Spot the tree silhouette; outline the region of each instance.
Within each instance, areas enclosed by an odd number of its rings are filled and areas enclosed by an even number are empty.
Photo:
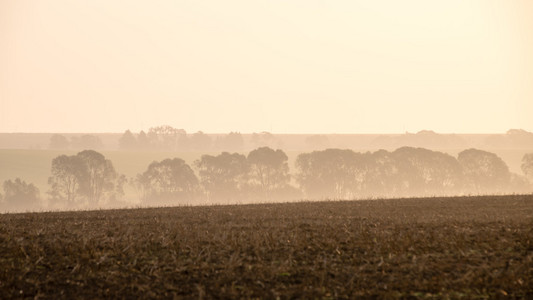
[[[511,177],[511,174],[505,162],[495,154],[486,151],[474,149],[467,149],[458,154],[458,160],[462,167],[465,178],[465,184],[468,190],[477,193],[500,193],[508,189],[508,185]]]
[[[137,140],[130,130],[126,130],[119,140],[119,148],[125,150],[132,150],[137,148],[138,146]]]
[[[485,139],[485,144],[492,148],[514,148],[512,149],[522,148],[531,149],[533,146],[533,133],[520,129],[509,129],[505,135],[497,134],[499,135],[491,135]]]
[[[200,182],[205,191],[208,199],[227,200],[238,199],[242,198],[243,194],[247,187],[247,180],[249,167],[245,156],[237,153],[230,154],[226,151],[217,156],[207,155],[203,155],[200,160],[195,161],[194,165],[198,169]]]
[[[48,183],[51,187],[51,189],[48,193],[55,204],[62,202],[68,206],[72,206],[79,204],[80,196],[84,194],[88,177],[87,169],[86,169],[82,160],[79,156],[72,156],[62,155],[53,159],[51,170],[52,176],[48,178]]]
[[[523,156],[522,161],[521,168],[523,172],[527,178],[530,182],[533,182],[533,153],[528,153]]]
[[[267,200],[272,200],[271,196],[277,192],[285,191],[289,185],[290,179],[288,161],[287,155],[281,150],[274,150],[268,147],[262,147],[251,151],[248,155],[247,160],[250,166],[250,177],[253,186],[259,186],[260,190]]]
[[[150,140],[150,142],[154,144],[156,148],[166,150],[174,150],[178,149],[179,141],[183,136],[186,136],[186,131],[182,129],[177,129],[167,125],[162,125],[164,126],[159,126],[150,128],[148,133],[148,137]]]
[[[125,179],[123,175],[119,175],[115,170],[110,160],[106,159],[102,154],[92,150],[84,150],[73,156],[60,155],[52,160],[52,176],[47,180],[51,188],[49,194],[55,203],[63,203],[68,206],[87,204],[93,207],[100,204],[102,199],[115,199],[123,193],[122,189]]]
[[[4,181],[3,186],[4,194],[2,201],[0,202],[5,209],[10,210],[20,210],[33,208],[34,209],[40,205],[39,189],[29,182],[29,184],[19,178],[14,179],[16,180],[8,180]]]
[[[137,143],[137,144],[140,150],[141,149],[145,150],[151,148],[152,146],[150,142],[150,140],[147,135],[144,131],[142,131],[138,134]]]
[[[321,151],[315,151],[311,153],[305,153],[298,156],[296,161],[297,175],[297,180],[304,193],[309,197],[324,198],[333,197],[337,199],[354,197],[361,188],[367,168],[364,155],[360,153],[356,153],[351,150],[328,149]]]
[[[137,176],[137,183],[143,193],[142,200],[147,203],[174,203],[179,200],[186,199],[191,199],[194,195],[198,188],[198,180],[190,166],[185,163],[186,162],[178,157],[173,159],[166,159],[160,162],[155,161],[150,164],[145,172]]]
[[[379,150],[367,156],[367,161],[368,171],[364,183],[365,196],[370,197],[384,196],[389,197],[399,195],[400,186],[398,185],[399,171],[393,154],[385,150]]]
[[[422,148],[402,147],[393,152],[393,156],[398,170],[398,174],[400,182],[400,188],[408,195],[440,195],[448,193],[454,193],[459,187],[461,181],[461,167],[455,158],[447,154]]]
[[[115,190],[115,182],[119,176],[113,166],[111,161],[107,159],[100,153],[93,150],[85,150],[76,154],[82,161],[87,172],[87,184],[84,190],[90,205],[97,206],[105,193],[106,194],[113,193]]]

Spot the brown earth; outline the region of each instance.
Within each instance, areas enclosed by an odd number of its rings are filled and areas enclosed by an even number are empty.
[[[316,202],[230,206],[185,207],[77,212],[56,212],[0,215],[0,299],[21,298],[278,298],[533,298],[533,195],[523,196],[507,196]]]

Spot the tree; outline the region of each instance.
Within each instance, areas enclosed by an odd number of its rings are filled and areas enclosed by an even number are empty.
[[[160,162],[155,161],[150,164],[145,172],[137,176],[137,183],[142,192],[142,201],[153,203],[155,202],[164,203],[170,201],[174,201],[193,197],[198,188],[198,180],[190,166],[184,162],[184,160],[177,158],[172,159],[166,159]]]
[[[138,135],[137,142],[139,149],[141,149],[145,150],[151,148],[150,140],[146,133],[143,131],[141,131]]]
[[[531,148],[533,145],[533,133],[520,129],[511,129],[506,132],[506,137],[509,141],[510,145],[514,148]]]
[[[167,125],[162,125],[164,126],[159,126],[150,128],[148,133],[148,137],[155,146],[160,149],[169,150],[176,150],[178,147],[180,137],[186,136],[186,131],[182,129],[177,129]]]
[[[251,151],[248,155],[247,160],[250,167],[250,177],[253,185],[259,186],[262,192],[265,196],[267,200],[271,200],[271,196],[277,192],[281,192],[288,189],[290,179],[287,155],[281,150],[274,150],[265,146]]]
[[[40,195],[39,189],[29,182],[29,184],[19,178],[14,179],[16,180],[8,180],[4,181],[3,186],[4,193],[3,200],[3,205],[6,209],[11,210],[21,210],[36,209],[40,204]]]
[[[119,148],[121,149],[128,150],[132,150],[137,148],[138,147],[137,140],[130,130],[126,130],[119,140]]]
[[[364,189],[367,197],[380,197],[384,196],[389,197],[399,196],[399,187],[398,183],[399,173],[395,158],[392,153],[385,150],[380,150],[371,154],[367,158],[368,172],[365,177],[364,185]]]
[[[54,203],[62,203],[68,206],[72,206],[79,204],[80,198],[84,193],[88,176],[87,170],[82,159],[78,156],[72,156],[62,155],[53,159],[51,170],[52,176],[48,178],[48,183],[51,187],[49,194]]]
[[[467,149],[458,154],[458,160],[462,168],[465,178],[465,182],[468,192],[483,193],[500,193],[508,190],[511,174],[508,167],[502,159],[495,154],[486,151],[474,149]]]
[[[528,153],[530,154],[525,154],[522,159],[521,169],[528,180],[533,183],[533,153]]]
[[[65,136],[58,134],[53,134],[50,139],[50,143],[49,148],[52,149],[68,149],[69,145],[69,141],[68,140]]]
[[[364,179],[368,169],[366,165],[366,154],[356,153],[351,150],[331,149],[327,149],[322,151],[315,151],[311,153],[300,154],[296,160],[297,176],[297,180],[306,196],[316,198],[328,198],[343,199],[352,198],[358,194],[362,188]]]
[[[210,199],[229,200],[234,199],[238,199],[242,197],[247,187],[247,179],[249,167],[245,156],[237,153],[230,154],[226,151],[217,156],[207,155],[203,155],[200,160],[195,161],[194,166],[198,169],[199,173],[200,182],[209,200]]]
[[[94,206],[98,205],[103,196],[115,192],[115,183],[119,176],[115,170],[111,161],[107,159],[100,153],[93,150],[85,150],[78,153],[77,156],[83,161],[87,174],[87,183],[84,191],[90,205]]]
[[[462,172],[461,167],[455,158],[447,154],[422,148],[402,147],[392,153],[398,170],[398,178],[400,181],[400,187],[407,195],[412,196],[453,194],[457,191],[460,185]]]
[[[114,168],[111,161],[105,158],[102,154],[92,150],[84,150],[73,156],[62,155],[55,158],[52,162],[52,175],[48,181],[51,188],[49,192],[51,199],[58,203],[62,202],[68,206],[79,205],[83,202],[93,207],[100,204],[103,199],[115,199],[123,193],[122,188],[125,178],[117,173]]]
[[[511,148],[515,149],[520,148],[525,148],[530,149],[533,145],[533,133],[520,129],[509,129],[505,135],[491,135],[485,139],[485,144],[492,148]]]

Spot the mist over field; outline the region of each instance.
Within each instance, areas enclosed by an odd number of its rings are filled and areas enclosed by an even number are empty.
[[[3,1],[0,5],[0,39],[7,45],[0,48],[0,187],[2,211],[84,209],[168,205],[275,202],[334,199],[351,199],[523,193],[531,193],[530,155],[533,151],[533,84],[531,54],[533,50],[531,2],[520,0],[516,4],[476,1],[470,5],[457,0],[439,4],[410,0],[406,3],[349,1],[335,3],[296,1],[292,3],[233,0],[226,4],[166,0],[153,5],[137,0],[122,4],[98,0],[89,2],[56,0],[49,3],[33,3],[29,1]]]
[[[533,299],[533,1],[321,0],[201,0],[116,1],[100,0],[0,0],[0,299],[162,299]]]
[[[166,126],[158,126],[136,134],[128,130],[121,134],[0,134],[4,138],[0,148],[0,179],[3,183],[1,206],[3,212],[163,206],[264,203],[310,200],[341,200],[503,194],[521,194],[533,192],[533,133],[514,129],[504,134],[478,135],[440,134],[431,131],[422,131],[415,134],[391,135],[279,135],[266,132],[249,134],[234,132],[226,134],[188,133],[184,130]],[[19,149],[31,144],[30,149]]]

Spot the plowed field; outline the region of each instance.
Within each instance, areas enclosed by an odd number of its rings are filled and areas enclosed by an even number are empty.
[[[533,196],[510,196],[311,202],[230,206],[184,207],[77,212],[56,212],[0,215],[0,298],[156,298],[367,298],[458,298],[533,297]]]

